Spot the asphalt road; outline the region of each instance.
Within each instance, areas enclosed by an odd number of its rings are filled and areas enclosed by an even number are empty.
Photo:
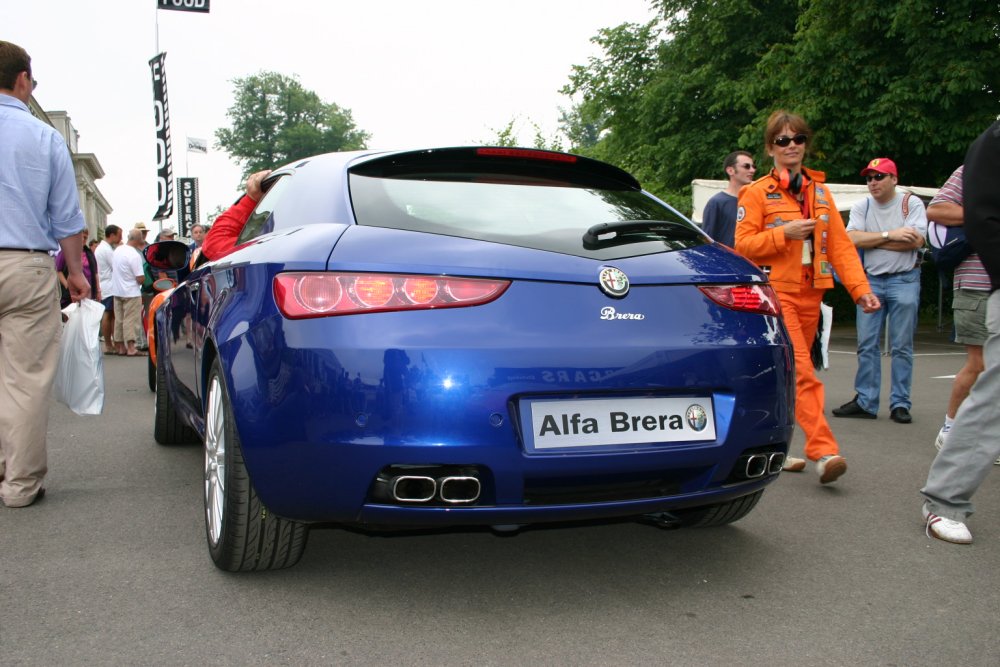
[[[530,529],[506,538],[485,530],[383,536],[330,528],[313,530],[305,556],[295,568],[278,572],[234,575],[216,570],[208,558],[203,530],[200,447],[160,447],[152,439],[152,396],[146,384],[145,359],[106,359],[107,401],[103,416],[83,418],[54,403],[50,422],[48,496],[32,508],[0,511],[0,665],[311,665],[340,664],[463,665],[997,665],[1000,645],[1000,476],[991,475],[975,498],[980,511],[970,522],[976,544],[956,547],[924,536],[918,493],[935,452],[932,443],[945,409],[952,374],[961,366],[963,351],[937,335],[921,333],[915,364],[913,425],[895,425],[884,407],[877,421],[832,420],[850,469],[836,485],[821,486],[813,469],[779,477],[750,516],[730,527],[696,530],[664,530],[632,522]],[[851,329],[834,334],[832,368],[824,373],[829,409],[851,398],[855,361]]]

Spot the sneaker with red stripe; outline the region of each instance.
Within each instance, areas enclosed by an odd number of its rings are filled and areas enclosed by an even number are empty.
[[[924,506],[922,513],[925,520],[925,531],[928,537],[932,536],[943,541],[958,544],[972,544],[972,536],[966,525],[961,522],[941,517],[932,513]]]

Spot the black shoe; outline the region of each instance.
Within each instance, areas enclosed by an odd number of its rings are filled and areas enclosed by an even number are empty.
[[[876,419],[877,415],[863,409],[857,402],[857,394],[852,400],[833,410],[832,412],[834,416],[839,417],[870,419]]]
[[[912,421],[912,416],[907,408],[901,406],[891,409],[890,418],[896,422],[902,424],[910,424]]]

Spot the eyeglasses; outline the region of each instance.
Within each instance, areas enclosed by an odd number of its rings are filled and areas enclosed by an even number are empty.
[[[31,79],[32,83],[32,90],[34,91],[38,86],[38,81],[35,79],[33,78]]]
[[[749,170],[754,169],[756,168],[754,164],[752,163],[744,163],[742,164],[736,165],[742,168]]]
[[[774,139],[773,143],[780,147],[786,147],[793,142],[797,145],[803,145],[808,139],[807,135],[799,133],[791,137],[784,135],[778,137]]]
[[[883,173],[870,173],[865,176],[866,182],[877,181],[882,181],[889,174]]]

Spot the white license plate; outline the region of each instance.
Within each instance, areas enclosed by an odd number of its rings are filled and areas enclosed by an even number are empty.
[[[710,397],[634,397],[614,399],[522,399],[520,412],[526,416],[524,433],[528,451],[537,451],[680,442],[712,441],[716,439],[713,404]]]

